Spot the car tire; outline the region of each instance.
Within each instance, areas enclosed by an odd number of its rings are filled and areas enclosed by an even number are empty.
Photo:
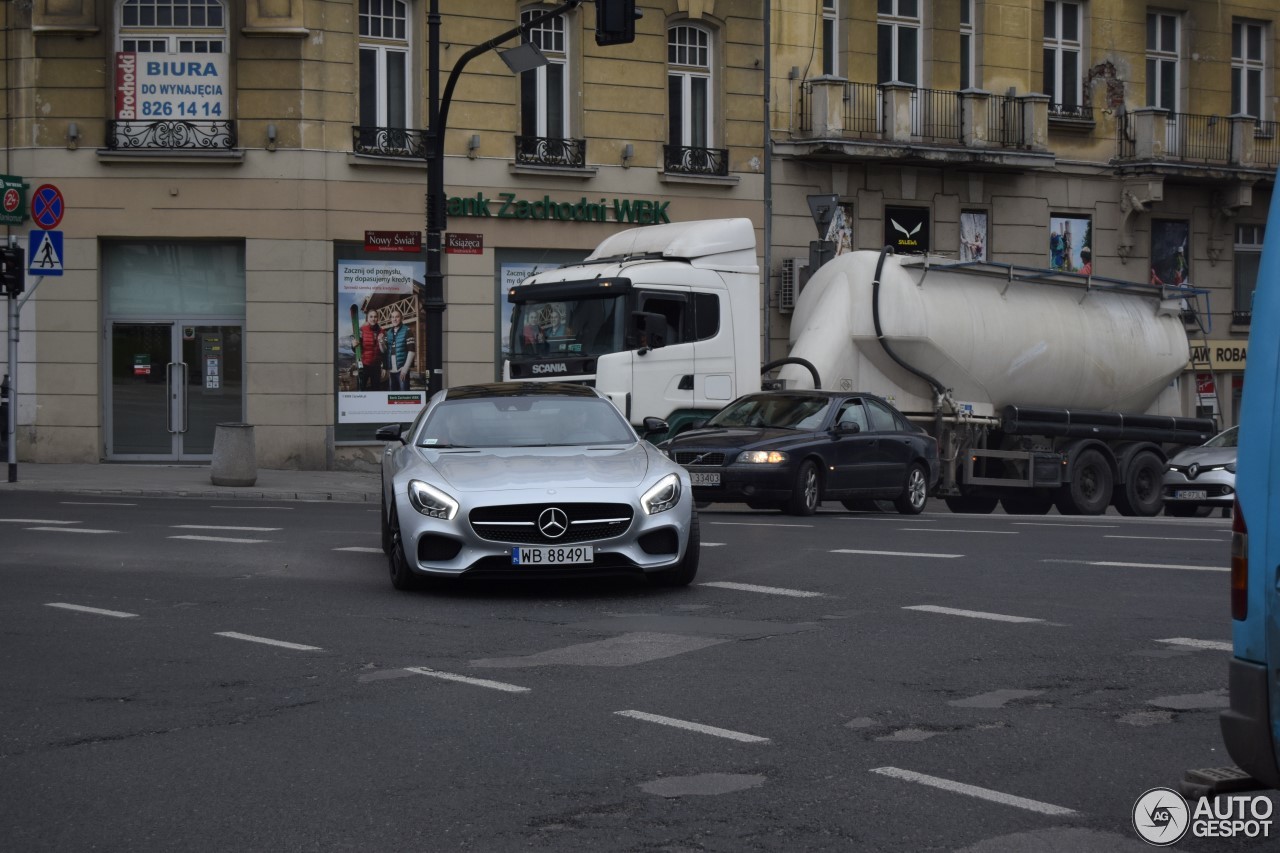
[[[692,513],[689,534],[684,556],[678,565],[670,569],[648,573],[647,577],[653,585],[665,587],[679,587],[688,586],[696,576],[700,560],[700,526],[698,514],[695,508]]]
[[[905,485],[902,493],[894,499],[894,506],[900,514],[911,515],[921,514],[928,502],[928,482],[925,467],[918,463],[914,463],[908,468]]]
[[[799,467],[790,497],[787,502],[786,507],[788,513],[795,516],[805,516],[814,515],[821,503],[821,481],[817,466],[812,460],[804,460]]]
[[[1105,512],[1113,497],[1114,480],[1111,469],[1102,453],[1094,449],[1086,449],[1077,456],[1072,466],[1072,481],[1060,487],[1054,503],[1062,515],[1099,515]]]
[[[391,545],[388,556],[391,581],[394,588],[401,591],[410,591],[418,589],[421,585],[420,578],[410,567],[405,553],[397,511],[393,502],[389,516],[389,526]]]
[[[944,497],[944,502],[953,513],[966,514],[989,514],[994,511],[998,503],[998,498],[980,495],[965,495]]]
[[[1000,499],[1000,503],[1006,514],[1015,515],[1046,515],[1054,505],[1052,497],[1045,495],[1029,494],[1027,495],[1005,496]]]
[[[1158,515],[1163,505],[1162,490],[1162,483],[1165,466],[1154,453],[1140,452],[1129,463],[1124,484],[1116,485],[1113,503],[1122,515],[1150,517]]]
[[[381,493],[381,543],[382,551],[389,556],[392,549],[392,536],[388,518],[388,514],[385,487]]]

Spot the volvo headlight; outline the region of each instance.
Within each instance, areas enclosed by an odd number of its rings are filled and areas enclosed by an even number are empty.
[[[417,511],[429,517],[447,520],[451,520],[457,513],[459,506],[458,502],[442,491],[424,482],[417,480],[411,480],[408,485],[408,495],[411,503]]]
[[[654,515],[672,508],[678,503],[681,495],[681,485],[679,476],[673,473],[664,477],[641,497],[641,504],[647,514]]]
[[[788,458],[786,453],[779,451],[766,451],[758,450],[756,451],[743,451],[736,459],[736,463],[755,464],[781,464],[786,462]]]

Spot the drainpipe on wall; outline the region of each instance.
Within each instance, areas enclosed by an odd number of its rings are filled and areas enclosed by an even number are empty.
[[[770,338],[771,332],[771,312],[770,299],[772,275],[772,161],[771,94],[772,85],[771,0],[763,0],[764,80],[764,202],[763,223],[764,245],[762,279],[763,333],[761,365],[768,363],[772,359]]]

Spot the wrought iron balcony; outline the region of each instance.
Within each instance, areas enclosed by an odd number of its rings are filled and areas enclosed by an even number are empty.
[[[428,132],[423,130],[364,126],[353,126],[353,153],[360,154],[393,157],[425,159],[428,153]]]
[[[529,136],[515,136],[516,165],[583,168],[585,164],[585,155],[586,141],[581,139],[572,139]]]
[[[670,145],[664,145],[664,171],[668,173],[695,175],[728,176],[728,149],[720,149]]]
[[[182,151],[229,151],[237,148],[236,125],[234,121],[137,120],[108,120],[107,126],[106,148],[113,151],[126,150]]]
[[[1049,118],[1053,120],[1064,120],[1094,122],[1094,112],[1091,106],[1075,104],[1056,103],[1050,102],[1048,112]]]

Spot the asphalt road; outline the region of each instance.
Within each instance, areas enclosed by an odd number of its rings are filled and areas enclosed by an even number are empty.
[[[728,507],[704,509],[702,568],[693,588],[666,591],[628,580],[460,585],[407,594],[391,590],[372,505],[323,503],[220,504],[209,500],[119,499],[25,492],[0,498],[0,849],[169,851],[512,850],[762,851],[791,850],[1141,851],[1131,820],[1134,801],[1150,787],[1176,785],[1185,769],[1229,765],[1218,730],[1229,652],[1228,519],[1092,518],[824,513],[807,520]],[[1203,851],[1265,850],[1276,841],[1185,839],[1175,849]]]

